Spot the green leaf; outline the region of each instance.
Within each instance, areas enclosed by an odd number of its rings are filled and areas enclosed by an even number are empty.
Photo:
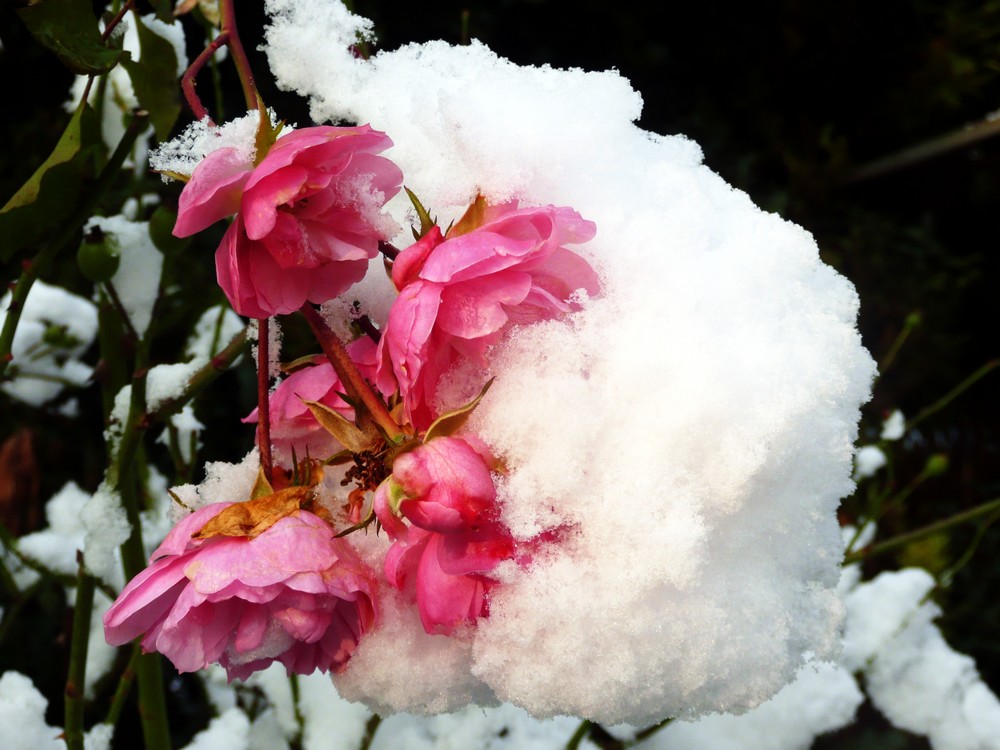
[[[157,18],[166,23],[171,23],[174,21],[173,8],[173,0],[147,0],[153,8]]]
[[[7,261],[19,250],[38,241],[44,234],[70,217],[79,202],[83,182],[90,174],[91,158],[95,150],[101,148],[99,125],[96,114],[87,104],[81,102],[52,152],[46,160],[0,211],[0,234],[5,240],[0,246],[0,259]]]
[[[177,60],[173,45],[168,41],[151,30],[141,22],[137,14],[133,14],[132,20],[136,25],[140,48],[139,61],[129,60],[123,63],[128,73],[141,107],[149,112],[158,140],[167,140],[180,112],[180,91],[177,81]]]
[[[445,413],[432,423],[424,437],[424,444],[435,438],[453,435],[461,429],[485,395],[493,383],[495,378],[491,378],[485,385],[476,398],[455,410]]]
[[[85,0],[37,0],[26,7],[17,9],[18,14],[36,40],[52,52],[71,70],[80,75],[99,75],[112,69],[119,61],[128,56],[127,52],[109,49],[102,37],[90,3]]]

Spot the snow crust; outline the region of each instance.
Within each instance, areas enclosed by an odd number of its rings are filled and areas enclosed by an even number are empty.
[[[875,475],[879,469],[885,466],[887,462],[887,458],[885,454],[878,446],[872,445],[867,445],[859,448],[855,456],[855,467],[854,476],[855,480],[866,479]]]
[[[59,395],[65,386],[81,387],[87,384],[93,369],[78,359],[93,342],[97,333],[97,309],[90,301],[58,287],[37,280],[29,291],[12,344],[12,369],[16,368],[15,378],[0,383],[0,390],[10,396],[33,406],[41,406]],[[8,291],[0,300],[0,327],[4,324],[13,294]]]
[[[215,124],[207,117],[191,124],[177,137],[159,146],[150,153],[149,161],[151,169],[162,172],[190,176],[199,162],[210,153],[221,148],[235,148],[243,160],[252,161],[256,155],[255,136],[260,114],[254,109],[243,116],[221,124]],[[164,181],[169,181],[169,177],[164,173]],[[276,120],[272,117],[272,123],[276,125]]]
[[[1000,701],[982,680],[971,658],[955,651],[949,646],[933,621],[942,611],[928,597],[936,583],[924,569],[908,568],[900,571],[882,573],[871,581],[860,585],[847,595],[848,620],[844,638],[844,665],[850,669],[865,670],[867,692],[876,708],[897,727],[926,736],[934,750],[992,750],[1000,748]]]
[[[30,677],[15,671],[8,671],[0,675],[0,737],[4,742],[4,750],[60,750],[66,746],[62,736],[63,729],[48,725],[44,719],[48,701],[35,687]],[[114,728],[109,725],[97,724],[84,737],[84,750],[108,750]]]
[[[402,167],[408,185],[445,227],[479,192],[488,199],[571,206],[598,225],[597,239],[575,249],[602,273],[604,294],[571,319],[520,329],[492,354],[496,383],[473,417],[472,427],[503,456],[512,471],[502,480],[503,519],[522,540],[548,530],[561,538],[521,567],[510,563],[491,603],[490,617],[463,639],[420,638],[411,622],[388,606],[380,631],[364,641],[338,683],[344,695],[386,709],[435,713],[489,700],[511,701],[539,717],[565,714],[642,725],[667,717],[749,709],[772,696],[796,675],[807,651],[822,659],[836,656],[842,607],[835,593],[842,547],[834,513],[840,497],[852,491],[851,470],[859,404],[866,400],[875,368],[855,329],[858,301],[852,285],[822,263],[809,233],[759,209],[701,163],[701,150],[687,138],[657,136],[635,127],[642,99],[618,73],[515,66],[477,42],[463,48],[435,42],[383,52],[364,62],[347,49],[371,24],[324,0],[270,0],[265,49],[279,85],[308,96],[314,120],[369,122],[397,144],[386,154]],[[401,198],[388,207],[404,226],[413,214]]]

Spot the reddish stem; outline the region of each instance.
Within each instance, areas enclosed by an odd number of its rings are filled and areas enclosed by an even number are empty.
[[[258,412],[257,442],[259,451],[260,461],[264,476],[270,485],[272,481],[272,473],[273,463],[271,450],[270,431],[269,396],[270,378],[269,337],[269,318],[259,318],[258,321],[257,362]]]
[[[228,45],[240,79],[248,109],[258,109],[263,111],[263,106],[256,88],[251,67],[238,33],[233,0],[220,0],[219,5],[221,20],[222,33],[228,35]]]
[[[195,77],[219,48],[226,45],[229,49],[240,79],[248,109],[256,109],[261,112],[262,119],[266,114],[262,101],[256,89],[251,67],[237,29],[233,0],[220,0],[219,5],[221,20],[221,32],[194,61],[183,75],[181,85],[186,99],[195,117],[200,121],[208,116],[207,110],[201,102],[195,91]]]
[[[363,405],[374,420],[391,440],[395,440],[405,435],[400,427],[391,416],[383,402],[373,391],[351,360],[343,345],[334,333],[330,330],[325,321],[312,304],[305,302],[300,311],[304,316],[328,359],[331,363],[347,393],[355,402]]]
[[[196,84],[195,77],[219,48],[226,45],[229,40],[229,34],[226,30],[219,34],[192,63],[185,72],[181,80],[181,86],[186,100],[196,119],[200,121],[209,116],[207,110],[202,103],[195,90]]]
[[[105,41],[109,38],[114,29],[119,25],[127,12],[132,9],[134,3],[133,0],[127,0],[127,1],[111,21],[110,20],[101,35],[102,40]]]

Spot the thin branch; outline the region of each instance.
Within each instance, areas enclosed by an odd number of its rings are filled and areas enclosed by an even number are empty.
[[[147,418],[152,422],[161,422],[178,413],[195,397],[220,375],[227,370],[238,357],[244,354],[249,345],[246,328],[234,336],[227,346],[212,358],[208,363],[191,375],[186,386],[181,394],[161,401],[156,409],[147,414]]]
[[[1000,497],[992,500],[970,509],[912,531],[906,532],[886,540],[847,554],[844,563],[849,564],[857,562],[885,553],[956,526],[982,517],[1000,509]]]
[[[957,149],[967,147],[1000,134],[1000,117],[980,121],[943,135],[875,160],[856,169],[848,175],[845,184],[851,184],[864,181],[906,168]]]
[[[269,331],[269,318],[258,318],[257,335],[257,384],[258,408],[257,443],[262,471],[268,484],[272,484],[273,466],[270,435],[269,392],[270,384]]]
[[[1000,365],[1000,360],[991,360],[984,364],[940,399],[919,412],[913,419],[908,421],[906,425],[907,430],[946,407],[961,394]]]
[[[84,692],[88,646],[95,587],[94,578],[87,573],[83,561],[82,553],[78,552],[78,571],[72,630],[68,675],[65,687],[65,739],[68,750],[84,750]]]
[[[305,317],[328,359],[331,363],[347,393],[355,403],[362,404],[389,439],[396,440],[403,437],[403,432],[389,413],[385,405],[360,374],[336,335],[330,330],[325,321],[312,304],[306,302],[300,310]]]

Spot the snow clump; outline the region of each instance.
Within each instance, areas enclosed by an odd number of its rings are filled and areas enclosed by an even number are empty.
[[[503,519],[518,540],[544,533],[559,538],[527,561],[504,568],[487,617],[463,639],[422,638],[416,617],[388,616],[336,679],[343,696],[398,711],[441,712],[475,702],[508,701],[538,716],[577,715],[608,723],[648,724],[668,717],[744,711],[770,698],[795,677],[809,652],[818,660],[836,658],[843,608],[835,590],[843,552],[834,510],[849,491],[860,404],[868,399],[875,367],[855,327],[859,301],[852,285],[820,260],[814,239],[803,229],[761,210],[702,163],[700,147],[682,136],[659,136],[636,128],[642,99],[619,73],[516,66],[481,45],[411,44],[361,60],[349,48],[371,25],[330,0],[269,0],[265,49],[278,84],[308,97],[316,121],[356,121],[387,132],[397,145],[386,154],[402,168],[409,186],[445,227],[479,193],[493,203],[517,197],[523,205],[568,205],[598,225],[597,239],[577,248],[602,274],[603,293],[570,318],[521,328],[492,354],[496,381],[471,424],[511,469],[500,485]],[[414,218],[403,198],[387,205],[402,226]]]

